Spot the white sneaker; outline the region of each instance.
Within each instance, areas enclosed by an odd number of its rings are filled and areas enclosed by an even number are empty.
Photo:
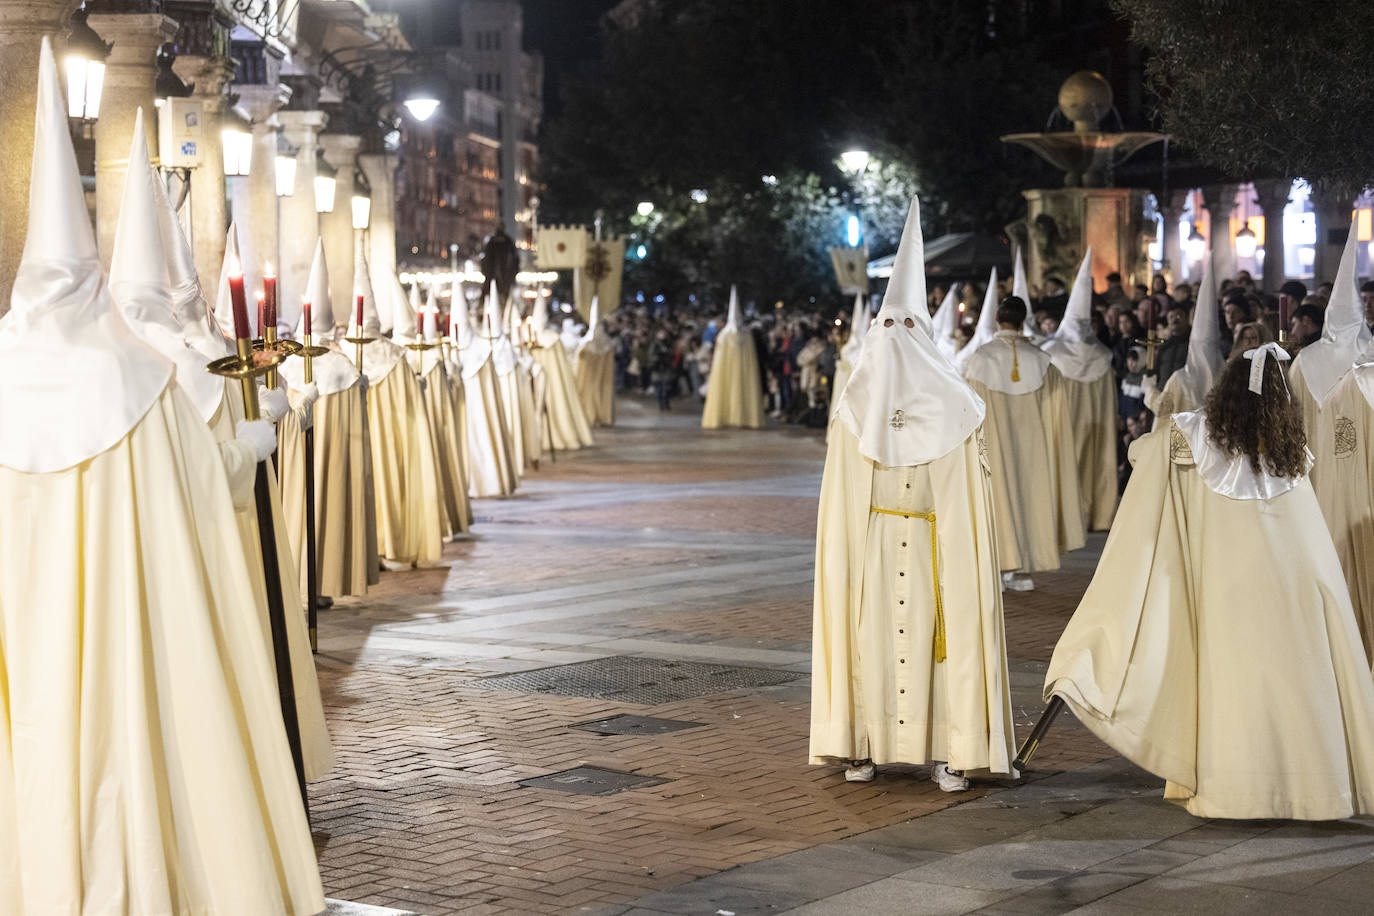
[[[1030,576],[1025,574],[1013,573],[1008,579],[1004,574],[1004,587],[1016,591],[1030,591],[1034,589],[1034,585]]]
[[[1011,572],[1003,572],[1001,575],[1002,586],[1003,590],[1010,588],[1014,588],[1015,573]]]
[[[970,786],[970,781],[958,772],[950,769],[947,764],[941,763],[933,766],[931,775],[932,779],[943,792],[959,792],[968,790]]]
[[[847,782],[870,782],[874,780],[876,773],[875,765],[870,761],[861,763],[856,761],[852,766],[846,768],[845,773],[845,778]]]

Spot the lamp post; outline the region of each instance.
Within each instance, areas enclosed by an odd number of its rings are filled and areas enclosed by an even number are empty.
[[[323,150],[318,150],[316,158],[316,172],[314,183],[315,204],[317,213],[332,213],[334,209],[337,170],[326,159]]]
[[[1199,231],[1195,222],[1191,228],[1189,235],[1185,242],[1185,248],[1190,262],[1196,262],[1202,259],[1206,251],[1206,239]]]
[[[224,162],[224,172],[227,177],[244,177],[249,175],[251,170],[253,139],[251,124],[237,109],[229,108],[223,115],[221,138]]]
[[[71,32],[64,57],[67,86],[69,117],[84,122],[95,121],[99,114],[105,71],[105,63],[111,49],[87,24],[87,12],[83,6],[71,15]]]
[[[1257,235],[1246,223],[1236,234],[1234,240],[1236,255],[1242,259],[1249,259],[1254,257],[1257,246]]]
[[[871,159],[870,152],[861,148],[852,148],[841,153],[840,158],[842,171],[851,176],[853,182],[851,191],[854,213],[846,222],[846,239],[850,247],[859,248],[864,240],[862,224],[862,206],[861,201],[862,177]]]
[[[155,99],[154,104],[161,108],[169,98],[185,98],[191,96],[194,91],[194,84],[188,85],[177,76],[173,70],[173,66],[177,58],[173,42],[164,42],[159,48],[155,56],[157,70],[155,84]]]

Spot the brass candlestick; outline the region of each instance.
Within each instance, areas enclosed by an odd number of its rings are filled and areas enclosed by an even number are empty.
[[[356,352],[356,366],[359,372],[363,372],[363,364],[362,353],[364,345],[375,340],[375,338],[361,336],[364,332],[360,328],[357,332],[360,336],[343,338],[347,342],[355,344]]]
[[[288,356],[300,354],[303,348],[302,344],[293,340],[279,338],[275,328],[264,328],[264,337],[253,342],[253,349],[257,351],[271,351],[277,353],[279,357],[277,363],[284,361]],[[277,389],[278,379],[276,368],[269,368],[266,372],[265,385],[269,390]]]
[[[1157,338],[1155,329],[1151,328],[1147,331],[1147,338],[1143,340],[1138,339],[1134,340],[1134,344],[1146,347],[1147,363],[1146,371],[1149,373],[1155,372],[1156,349],[1163,344]]]
[[[269,373],[281,360],[281,355],[274,349],[255,350],[251,339],[241,338],[236,341],[236,354],[215,360],[207,365],[207,371],[220,376],[239,380],[243,394],[245,419],[252,422],[261,418],[255,381],[257,377]]]

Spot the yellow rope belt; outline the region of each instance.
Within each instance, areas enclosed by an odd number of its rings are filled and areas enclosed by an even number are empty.
[[[928,513],[900,511],[871,506],[870,512],[910,519],[917,518],[927,520],[930,526],[932,565],[932,578],[934,586],[935,615],[933,645],[934,662],[941,663],[946,659],[946,643],[945,624],[939,578],[938,555],[936,528],[936,516],[933,510]]]

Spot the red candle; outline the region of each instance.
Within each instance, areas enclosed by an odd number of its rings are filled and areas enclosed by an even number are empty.
[[[267,315],[265,299],[263,292],[259,291],[257,295],[258,321],[258,332],[259,336],[264,336],[267,325],[266,319]]]
[[[309,335],[313,333],[312,314],[312,306],[309,299],[303,299],[303,312],[304,334]]]
[[[355,291],[356,299],[356,325],[360,337],[363,326],[364,306],[364,297],[362,293]]]
[[[233,314],[235,337],[240,340],[251,339],[245,296],[244,283],[244,278],[241,265],[235,257],[231,264],[228,278]]]
[[[277,285],[277,278],[271,263],[267,261],[264,277],[264,286],[266,310],[266,322],[265,327],[275,328],[277,323],[278,306]]]
[[[1279,328],[1282,333],[1286,334],[1289,330],[1288,296],[1281,295],[1279,301]]]

